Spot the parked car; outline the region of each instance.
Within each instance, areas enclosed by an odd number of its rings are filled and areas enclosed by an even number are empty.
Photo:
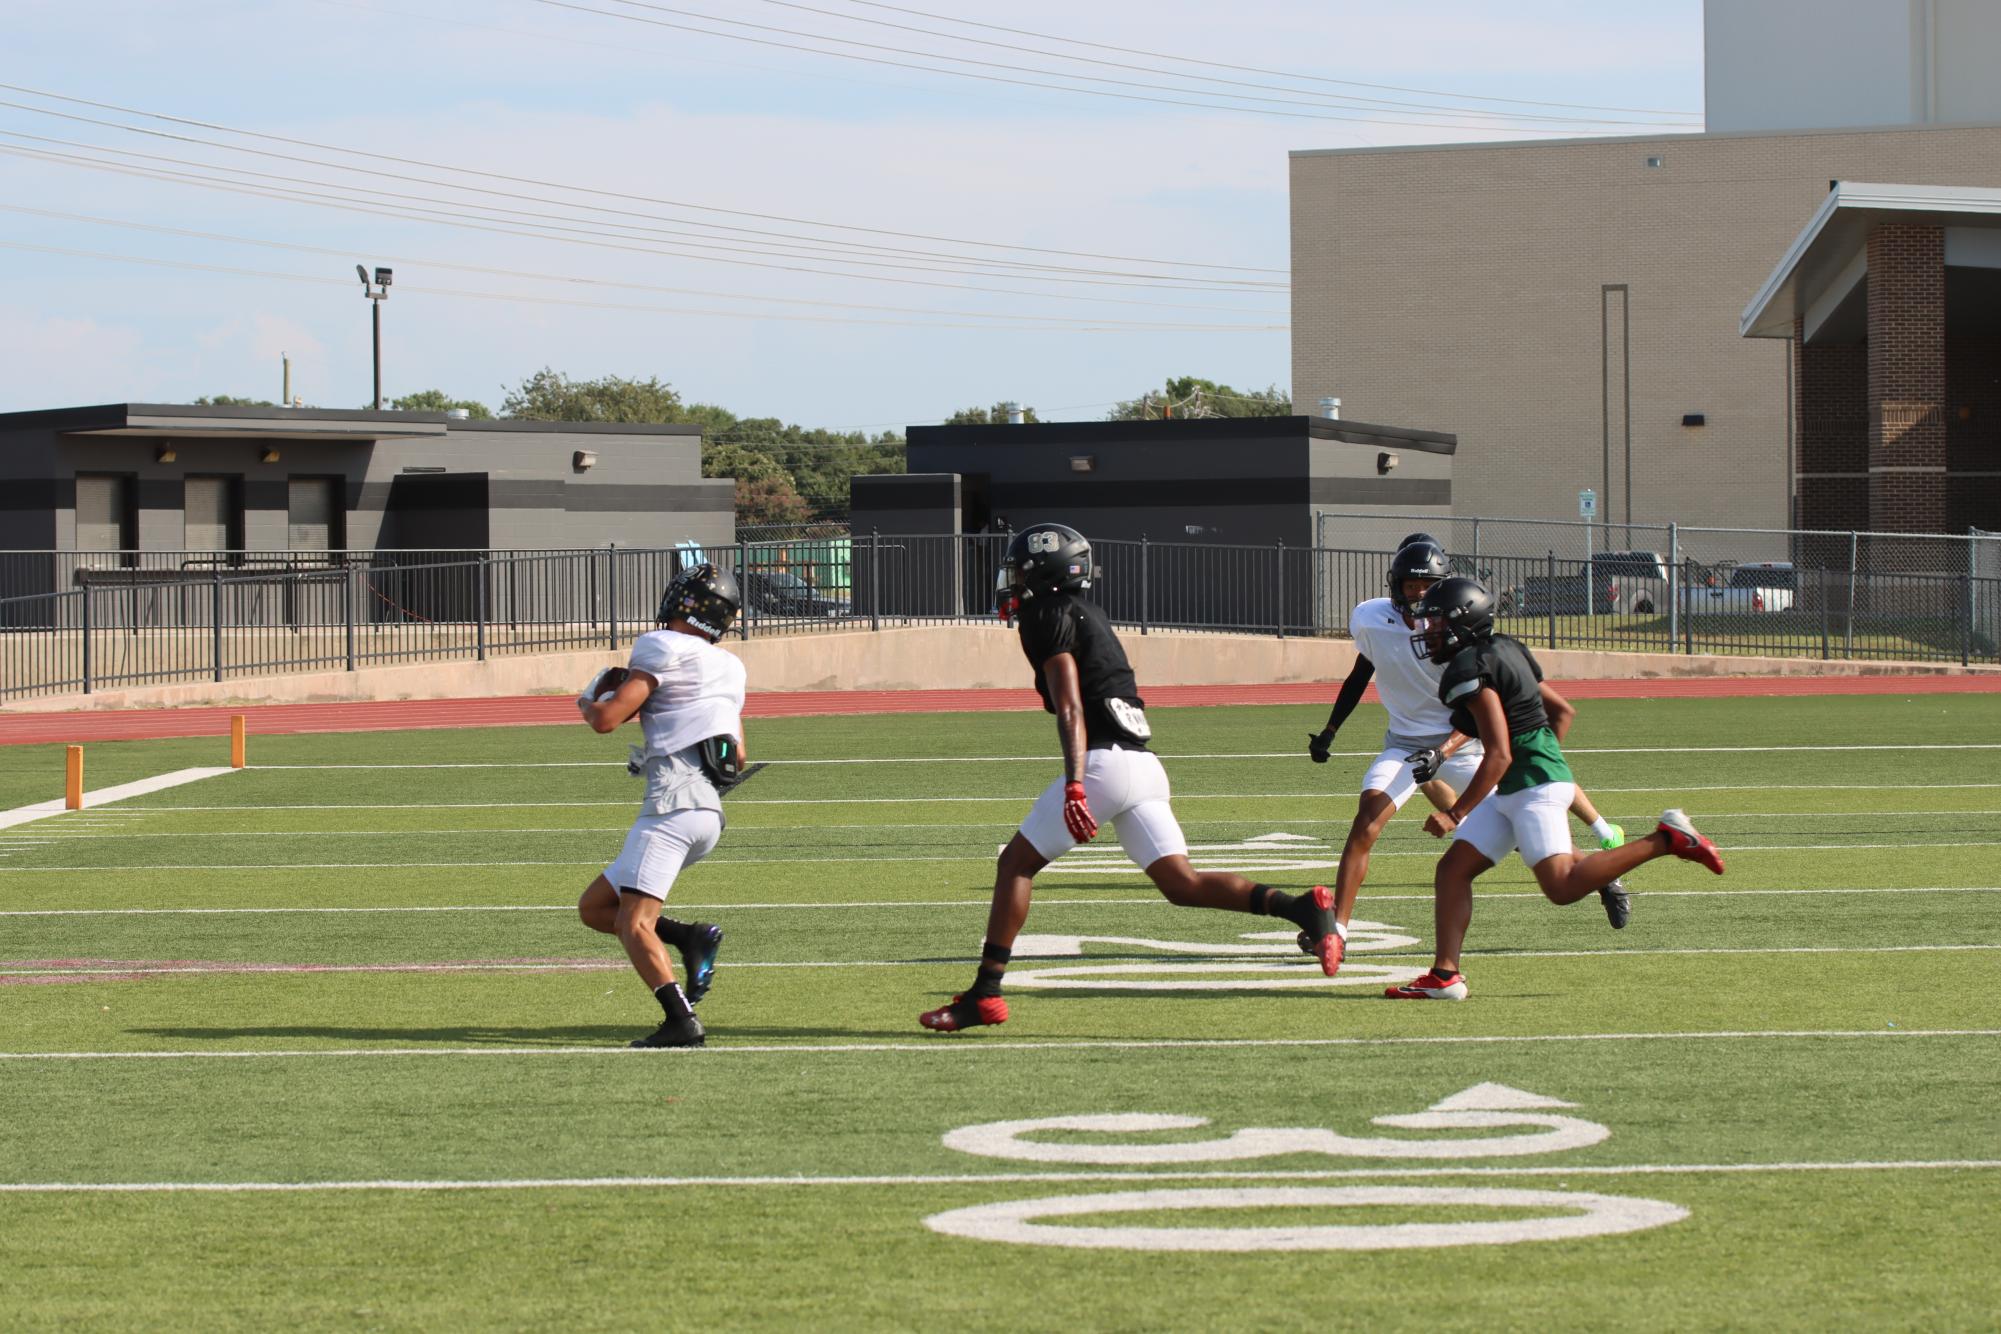
[[[1592,568],[1603,591],[1598,609],[1617,613],[1647,615],[1665,608],[1668,602],[1669,572],[1665,559],[1657,551],[1612,551],[1592,555]]]
[[[1797,592],[1797,572],[1792,562],[1751,562],[1736,566],[1727,572],[1716,571],[1682,590],[1682,606],[1690,613],[1714,614],[1783,612],[1793,609]]]
[[[847,601],[825,597],[796,573],[788,571],[752,571],[739,576],[748,608],[762,615],[798,617],[846,617],[852,609]]]
[[[1593,554],[1590,564],[1590,583],[1581,567],[1554,576],[1530,574],[1524,579],[1519,600],[1523,616],[1588,614],[1653,615],[1668,604],[1669,573],[1664,558],[1656,551],[1616,551]]]

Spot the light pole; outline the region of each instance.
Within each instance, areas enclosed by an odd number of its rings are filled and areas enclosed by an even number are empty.
[[[378,266],[374,271],[373,286],[366,266],[357,263],[356,271],[361,281],[365,296],[372,304],[374,410],[379,411],[383,408],[382,393],[381,304],[388,298],[388,290],[394,277],[391,268]]]

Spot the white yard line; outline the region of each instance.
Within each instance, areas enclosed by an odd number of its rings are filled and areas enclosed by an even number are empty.
[[[119,813],[168,813],[238,811],[531,809],[611,808],[634,809],[637,798],[619,800],[354,803],[252,803],[225,805],[122,806]],[[1644,787],[1589,787],[1597,795],[1653,793],[1680,794],[1695,792],[1861,791],[1866,792],[2001,789],[2001,783],[1785,784],[1751,783],[1706,785],[1673,784]],[[745,797],[731,799],[731,807],[760,806],[879,804],[1010,803],[1025,807],[1033,798],[1032,792],[1006,796],[782,799]],[[1174,802],[1210,800],[1275,800],[1350,801],[1354,795],[1344,789],[1332,792],[1321,791],[1206,793],[1174,793]]]
[[[0,1182],[0,1193],[23,1194],[52,1193],[294,1193],[320,1191],[447,1191],[585,1189],[943,1186],[1134,1181],[1230,1181],[1556,1177],[1589,1177],[1772,1174],[1831,1172],[1968,1171],[2001,1169],[2001,1159],[1945,1159],[1937,1160],[1745,1163],[1344,1168],[1336,1169],[1160,1171],[1067,1171],[931,1174],[630,1177],[316,1181],[268,1182]]]
[[[38,837],[23,839],[0,838],[0,848],[103,839],[261,838],[406,837],[519,835],[624,834],[630,826],[624,823],[600,826],[526,827],[513,826],[434,828],[318,829],[245,829],[190,831],[133,830],[118,825],[105,832],[66,833],[51,829]],[[1741,812],[1703,813],[1703,823],[1766,819],[1943,819],[1952,817],[2001,815],[2001,809],[1951,809],[1880,812],[1842,811]],[[934,830],[947,833],[962,830],[1012,829],[1016,821],[980,822],[825,823],[739,826],[737,836],[768,832],[792,834],[829,831]],[[1353,817],[1330,818],[1260,817],[1192,819],[1184,823],[1201,826],[1350,826]],[[1653,819],[1653,813],[1619,815],[1630,823]]]
[[[234,772],[230,767],[202,767],[184,769],[128,783],[83,793],[83,806],[87,809]],[[59,798],[0,813],[0,829],[11,828],[65,814],[65,800]]]
[[[604,857],[580,860],[513,860],[505,861],[290,863],[220,863],[66,866],[0,866],[0,875],[67,873],[115,873],[122,876],[159,872],[214,871],[281,871],[324,870],[568,868],[603,867]],[[874,865],[992,863],[992,855],[965,854],[957,855],[829,857],[756,857],[724,856],[705,859],[705,866],[736,866],[868,864]],[[1722,851],[1732,857],[1771,851],[1804,852],[1851,852],[1861,850],[1914,850],[2001,846],[2001,840],[1950,841],[1942,842],[1913,839],[1890,843],[1852,843],[1805,845],[1720,845]],[[1049,874],[1085,872],[1138,873],[1138,868],[1112,861],[1108,850],[1101,866],[1096,859],[1064,866],[1061,862],[1052,865]],[[1375,860],[1410,858],[1437,860],[1440,853],[1435,847],[1413,851],[1376,850],[1372,855]],[[1276,856],[1287,850],[1275,847],[1268,852]],[[1251,849],[1246,854],[1267,850]]]
[[[523,973],[599,971],[624,972],[629,965],[622,960],[522,961],[444,962],[440,961],[367,964],[217,963],[162,966],[105,964],[88,967],[17,968],[0,966],[0,977],[113,977],[202,975],[393,973]],[[1463,958],[1488,963],[1519,959],[1604,958],[1644,956],[1762,955],[1837,955],[2001,950],[2001,943],[1860,946],[1682,947],[1539,951],[1470,949]],[[898,960],[730,961],[729,968],[779,970],[941,967],[935,959]],[[1427,952],[1359,952],[1356,961],[1423,961],[1433,956]],[[1192,952],[1174,954],[1171,961],[1191,972],[1221,959]],[[1287,947],[1272,948],[1269,963],[1297,962],[1302,971],[1315,965]],[[1111,964],[1131,961],[1125,956],[1079,956],[1088,961]],[[1232,954],[1228,962],[1243,962],[1243,956]],[[1022,963],[1041,962],[1024,956]]]
[[[2001,743],[1892,743],[1888,744],[1804,744],[1800,745],[1565,748],[1565,754],[1582,755],[1920,751],[2001,750]],[[369,770],[608,768],[613,761],[577,761],[333,764],[259,764],[252,768],[276,771]],[[775,766],[813,766],[878,765],[1030,763],[1048,765],[1060,763],[1056,756],[1039,755],[933,756],[921,757],[895,756],[783,759],[769,761]],[[1163,761],[1233,761],[1301,758],[1298,751],[1158,754]],[[1337,758],[1374,758],[1378,750],[1329,752]]]
[[[734,1055],[974,1054],[1055,1051],[1388,1047],[1670,1041],[1847,1040],[1855,1039],[1998,1038],[2001,1029],[1740,1030],[1510,1035],[1470,1035],[1383,1037],[1164,1039],[1054,1039],[1037,1042],[942,1038],[908,1042],[736,1045],[727,1043],[676,1052],[671,1058],[688,1059],[693,1051]],[[599,1047],[512,1047],[326,1048],[320,1049],[0,1052],[0,1061],[45,1061],[263,1059],[490,1056],[660,1058],[661,1052],[610,1045]]]
[[[542,905],[461,904],[457,905],[298,906],[18,909],[0,911],[0,917],[105,917],[127,915],[388,914],[392,913],[575,912],[573,902]],[[759,911],[903,910],[917,908],[989,908],[989,896],[951,900],[911,900],[714,903],[675,903],[676,908],[689,913]],[[1637,891],[1642,899],[1710,897],[1937,894],[2001,894],[2001,886],[1874,887]],[[1035,898],[1036,907],[1171,907],[1170,902],[1155,894],[1077,898]],[[1545,900],[1538,891],[1481,892],[1480,903],[1540,903]],[[1369,894],[1366,902],[1402,901],[1431,903],[1432,894]]]

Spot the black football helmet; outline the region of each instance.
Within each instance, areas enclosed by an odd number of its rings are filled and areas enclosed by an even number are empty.
[[[1434,536],[1424,532],[1415,532],[1404,537],[1399,544],[1399,550],[1414,544],[1424,543],[1436,546],[1442,546]]]
[[[996,577],[995,607],[1005,615],[1020,603],[1062,592],[1079,592],[1090,588],[1096,571],[1089,542],[1077,530],[1058,523],[1037,523],[1013,535]]]
[[[736,576],[712,563],[706,562],[685,568],[663,590],[656,621],[663,624],[673,619],[683,619],[714,642],[719,641],[729,630],[742,606],[742,592]]]
[[[1472,644],[1492,639],[1495,601],[1491,593],[1475,578],[1453,575],[1435,584],[1410,607],[1410,615],[1419,628],[1410,638],[1417,658],[1444,662]]]
[[[1409,605],[1403,591],[1404,581],[1412,578],[1436,581],[1446,578],[1449,573],[1449,565],[1443,550],[1436,543],[1427,539],[1407,543],[1395,553],[1389,566],[1387,578],[1389,600],[1401,611],[1409,611]]]

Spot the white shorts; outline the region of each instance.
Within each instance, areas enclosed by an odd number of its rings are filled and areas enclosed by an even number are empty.
[[[719,810],[690,808],[671,811],[661,815],[642,815],[635,821],[616,860],[602,874],[617,892],[635,892],[664,901],[681,870],[702,860],[716,847],[723,829],[723,818]]]
[[[1165,856],[1186,855],[1187,843],[1170,806],[1170,783],[1158,757],[1147,751],[1097,747],[1087,752],[1083,780],[1090,811],[1101,824],[1110,823],[1129,858],[1143,870]],[[1039,795],[1019,831],[1043,858],[1052,862],[1077,845],[1063,819],[1064,779],[1059,776]]]
[[[1532,868],[1550,856],[1575,851],[1569,826],[1569,808],[1576,792],[1574,783],[1557,781],[1505,795],[1496,792],[1483,799],[1457,828],[1454,841],[1471,845],[1491,863],[1497,864],[1519,846],[1523,862]]]
[[[1394,808],[1400,809],[1416,791],[1418,786],[1404,757],[1421,747],[1397,742],[1384,749],[1370,765],[1363,779],[1362,792],[1381,791],[1392,800]],[[1477,770],[1484,753],[1479,742],[1470,742],[1440,765],[1437,779],[1448,784],[1457,792],[1464,790]]]

